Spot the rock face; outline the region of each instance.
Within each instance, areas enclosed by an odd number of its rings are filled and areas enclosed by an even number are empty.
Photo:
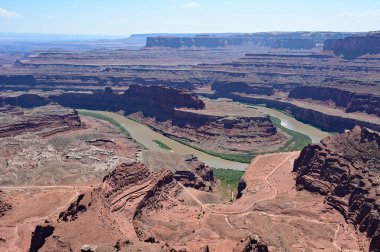
[[[368,54],[376,54],[380,53],[380,32],[373,32],[361,37],[362,36],[353,36],[342,39],[339,39],[331,41],[326,45],[326,50],[331,49],[333,50],[335,55],[339,56],[343,55],[343,57],[350,59],[356,58],[363,55]]]
[[[297,119],[303,122],[312,124],[324,130],[329,131],[334,131],[343,132],[344,130],[351,129],[357,125],[375,130],[380,132],[380,124],[369,121],[360,120],[355,118],[346,117],[336,114],[325,113],[326,111],[319,110],[309,107],[304,107],[285,100],[279,100],[268,97],[261,96],[259,97],[250,97],[233,93],[225,96],[236,101],[249,103],[256,104],[266,104],[266,106],[270,108],[274,108],[286,111],[290,113]]]
[[[297,174],[296,181],[297,188],[315,192],[326,196],[326,201],[341,213],[345,217],[347,221],[352,222],[360,231],[365,233],[371,239],[370,246],[370,251],[380,251],[380,203],[379,199],[380,193],[379,189],[380,181],[380,137],[379,133],[364,128],[356,127],[352,131],[333,137],[322,140],[320,144],[316,145],[310,145],[304,148],[294,165],[294,170]]]
[[[244,240],[242,241],[234,248],[233,252],[267,252],[269,251],[267,245],[263,244],[258,237],[249,236]]]
[[[314,100],[327,101],[333,101],[336,106],[345,108],[346,112],[364,112],[368,114],[374,114],[380,117],[380,96],[372,95],[374,94],[364,93],[362,94],[336,88],[329,87],[309,86],[304,86],[292,89],[289,93],[289,98],[304,99],[310,98]]]
[[[79,117],[77,111],[56,105],[49,105],[32,109],[19,109],[21,108],[7,107],[0,110],[0,137],[4,137],[15,136],[27,132],[37,132],[44,136],[81,127],[81,122]]]
[[[164,169],[156,172],[152,171],[143,164],[132,161],[128,163],[123,163],[103,178],[103,183],[98,187],[79,195],[77,199],[66,210],[59,214],[59,218],[55,221],[48,224],[38,225],[32,237],[30,251],[38,251],[41,247],[43,251],[80,251],[76,248],[84,248],[83,244],[94,244],[99,251],[114,251],[113,248],[125,248],[129,251],[176,251],[172,249],[160,250],[163,244],[158,244],[155,239],[150,233],[140,229],[134,225],[135,221],[140,219],[142,215],[148,212],[160,211],[167,202],[174,202],[174,198],[181,192],[182,188],[176,180],[173,172]],[[200,180],[205,179],[204,184],[213,180],[212,172],[197,159],[188,157],[187,164]],[[84,231],[85,235],[79,243],[75,243],[78,238]],[[112,247],[100,245],[103,243],[117,244]],[[77,232],[74,236],[66,231]],[[63,250],[53,250],[58,247]],[[173,203],[172,207],[177,206]]]
[[[312,39],[300,38],[292,38],[291,35],[282,37],[282,36],[271,34],[263,34],[261,35],[237,35],[221,37],[222,36],[213,36],[201,35],[193,37],[172,37],[164,36],[152,37],[148,37],[146,43],[146,47],[168,47],[172,48],[191,47],[201,47],[212,48],[230,46],[258,45],[276,48],[301,49],[311,49],[316,46],[316,42]]]
[[[188,170],[177,170],[174,175],[174,179],[183,184],[184,186],[193,188],[204,191],[211,192],[213,188],[214,179],[213,172],[208,166],[204,163],[200,161],[194,156],[190,156],[185,160]]]
[[[280,39],[276,40],[275,48],[279,48],[298,49],[311,49],[315,47],[316,45],[315,41],[312,39]]]
[[[164,134],[197,144],[202,142],[204,150],[213,147],[215,151],[249,154],[253,151],[261,151],[265,148],[281,144],[285,136],[279,134],[268,116],[257,112],[240,115],[242,110],[248,110],[242,106],[235,107],[233,103],[211,102],[206,109],[205,101],[200,99],[194,92],[162,86],[150,86],[133,85],[123,94],[116,94],[109,88],[103,92],[92,93],[86,92],[70,92],[48,95],[44,99],[48,102],[55,102],[67,107],[100,110],[123,111],[127,114],[138,114],[137,118],[148,125]],[[18,99],[17,96],[13,96],[14,101],[21,101],[13,104],[20,106],[29,107],[36,105],[35,100],[40,101],[32,95],[33,99]],[[269,93],[274,90],[263,87],[256,90],[260,93]],[[259,144],[265,137],[267,145]],[[255,87],[247,86],[254,93]],[[10,98],[5,97],[5,102]]]
[[[134,114],[133,117],[161,133],[167,136],[184,141],[199,148],[220,153],[250,154],[254,152],[266,151],[270,151],[270,149],[282,144],[287,137],[280,133],[272,123],[268,115],[261,114],[239,105],[234,110],[236,111],[247,110],[243,116],[239,116],[233,112],[229,113],[228,109],[235,106],[229,102],[217,101],[207,101],[206,106],[206,110],[198,110],[181,108],[175,109],[171,120],[158,120],[152,117],[145,117],[140,114]]]
[[[175,107],[183,107],[197,109],[201,109],[205,108],[204,102],[198,98],[198,97],[195,93],[181,89],[170,88],[165,86],[153,86],[131,85],[124,95],[127,99],[129,105],[136,107],[136,110],[142,110],[145,112],[154,113],[158,114],[163,111],[171,114]]]
[[[134,216],[150,197],[153,197],[156,191],[163,186],[170,184],[174,181],[172,172],[166,170],[154,173],[150,171],[147,167],[142,164],[137,163],[127,164],[124,163],[118,167],[104,178],[104,180],[101,193],[106,203],[111,210],[112,211],[119,211],[124,209],[128,209],[128,212],[134,209],[133,214]]]
[[[335,47],[336,41],[339,39],[327,39],[324,43],[323,47],[323,51],[333,51]]]
[[[225,81],[221,82],[214,82],[211,88],[214,90],[216,95],[220,95],[227,94],[235,92],[240,93],[254,94],[265,95],[273,95],[274,91],[274,89],[275,88],[262,85],[257,85],[251,84],[244,82],[232,82]]]
[[[44,106],[48,104],[49,102],[45,98],[35,94],[22,94],[22,95],[14,97],[10,97],[5,99],[4,100],[5,103],[11,106],[21,106],[27,108],[31,108],[35,107]]]
[[[2,98],[3,103],[14,106],[18,106],[26,108],[30,108],[45,105],[52,102],[57,103],[66,107],[86,109],[92,109],[118,111],[123,110],[129,113],[140,111],[153,115],[157,115],[164,114],[170,116],[175,107],[183,107],[197,109],[202,109],[206,106],[198,97],[195,93],[190,91],[162,86],[153,86],[131,85],[128,90],[121,94],[114,93],[111,88],[106,88],[104,92],[73,92],[53,93],[44,97],[37,94],[23,94],[16,96]]]
[[[220,148],[223,144],[225,150],[232,152],[236,145],[241,145],[240,151],[244,150],[248,153],[250,149],[249,146],[252,142],[257,141],[261,138],[266,140],[267,145],[278,138],[276,127],[274,127],[268,115],[263,115],[255,117],[214,116],[199,114],[194,111],[175,110],[173,117],[173,129],[167,133],[187,140],[196,143],[209,141],[211,146],[211,141],[220,142]]]
[[[78,218],[78,214],[86,211],[89,203],[84,203],[85,200],[83,200],[85,196],[84,194],[80,194],[75,202],[71,203],[69,207],[66,211],[61,212],[59,215],[59,220],[67,222],[68,221],[73,221]]]

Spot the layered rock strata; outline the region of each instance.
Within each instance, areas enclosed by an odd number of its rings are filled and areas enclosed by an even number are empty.
[[[376,54],[380,53],[380,32],[372,32],[364,36],[350,36],[342,39],[330,40],[323,49],[326,50],[333,50],[334,54],[338,56],[342,56],[349,59],[353,59],[361,56],[367,54]]]
[[[107,88],[102,92],[53,92],[45,94],[34,93],[30,94],[21,93],[11,96],[6,96],[2,97],[4,103],[14,106],[18,106],[28,108],[42,106],[52,102],[57,103],[66,107],[88,109],[92,109],[118,111],[122,110],[129,113],[140,111],[153,115],[162,115],[170,116],[176,107],[184,107],[198,109],[203,109],[205,106],[195,93],[182,89],[171,88],[164,86],[153,86],[131,85],[128,90],[122,93],[115,93],[111,88]]]
[[[367,115],[362,116],[356,114],[346,113],[340,109],[332,109],[327,106],[323,106],[312,104],[305,102],[300,103],[294,100],[278,99],[266,96],[253,96],[244,94],[233,93],[222,96],[230,98],[236,101],[254,104],[266,104],[267,107],[283,110],[293,115],[296,119],[306,123],[309,123],[324,130],[329,131],[343,132],[344,130],[351,129],[357,125],[375,130],[380,131],[380,122],[377,116],[368,117]]]
[[[367,93],[358,93],[347,90],[343,90],[338,88],[329,87],[313,86],[305,86],[292,89],[289,93],[289,98],[304,99],[310,99],[322,101],[332,101],[336,106],[344,108],[346,112],[363,112],[368,114],[372,114],[380,116],[380,96]]]
[[[169,36],[163,36],[147,37],[146,43],[146,47],[167,47],[171,48],[194,47],[198,47],[213,48],[231,46],[246,46],[248,45],[263,46],[275,48],[300,49],[313,49],[316,45],[316,41],[323,38],[310,38],[310,34],[296,33],[257,33],[255,34],[232,34],[224,36],[218,35],[198,35],[189,37]],[[315,34],[315,37],[323,37],[323,34]]]
[[[163,134],[195,144],[204,149],[228,153],[241,153],[245,154],[253,152],[270,151],[283,144],[287,137],[277,131],[268,116],[249,108],[229,102],[207,100],[208,105],[193,92],[161,86],[153,86],[147,87],[139,85],[133,85],[126,92],[119,94],[108,88],[103,92],[92,93],[86,92],[71,92],[47,94],[43,97],[36,94],[27,94],[30,99],[22,98],[24,94],[4,98],[5,102],[24,107],[30,107],[38,105],[35,101],[40,101],[41,97],[47,102],[56,102],[64,106],[76,108],[117,111],[121,111],[132,116]],[[243,116],[240,114],[245,111]]]
[[[190,213],[198,210],[197,206],[192,205],[192,201],[184,202],[183,195],[184,186],[179,185],[184,181],[176,181],[176,177],[172,171],[166,170],[152,171],[145,165],[135,162],[129,162],[120,165],[106,176],[100,186],[80,194],[69,206],[66,210],[60,213],[56,221],[50,221],[42,225],[37,225],[36,229],[32,236],[31,248],[43,251],[52,251],[59,249],[59,251],[74,251],[91,247],[99,250],[112,251],[116,250],[137,251],[192,251],[210,246],[215,247],[213,243],[203,240],[197,244],[177,241],[178,236],[170,236],[165,239],[157,235],[156,229],[168,225],[172,222],[175,223],[179,220],[171,216],[161,220],[168,223],[160,225],[150,224],[148,229],[139,223],[146,221],[148,217],[167,213],[179,211],[187,211],[191,209]],[[255,249],[252,251],[268,251],[265,245],[256,235],[243,240],[236,245],[237,240],[231,240],[229,244],[232,248],[236,247],[234,251],[251,251],[249,249]],[[203,164],[194,158],[186,158],[187,165],[199,178],[209,182],[213,180],[212,172]],[[183,234],[191,236],[186,230]],[[184,235],[180,232],[176,231],[178,235]],[[194,187],[184,183],[185,186]]]
[[[273,95],[275,90],[273,87],[269,87],[264,85],[250,85],[250,83],[242,82],[232,82],[225,81],[221,82],[214,82],[211,87],[212,91],[213,89],[217,95],[227,94],[235,92],[240,92],[250,94],[268,95]]]
[[[297,188],[315,192],[326,196],[326,201],[343,215],[347,221],[355,225],[359,231],[363,232],[371,239],[370,246],[370,251],[380,251],[380,203],[379,198],[380,194],[379,190],[380,180],[380,134],[365,128],[356,127],[351,131],[332,137],[322,140],[320,144],[310,145],[304,148],[299,157],[295,162],[293,171],[297,173],[296,180]]]
[[[213,172],[208,166],[204,163],[200,161],[194,156],[190,156],[185,159],[186,170],[177,170],[174,174],[174,179],[181,183],[187,187],[191,187],[200,190],[211,192],[213,189],[214,181],[215,183]]]
[[[131,116],[149,126],[155,130],[165,135],[178,140],[184,141],[201,149],[209,150],[220,153],[250,154],[254,152],[272,151],[281,146],[286,141],[287,136],[277,131],[276,127],[271,123],[270,117],[245,106],[222,100],[204,100],[207,107],[203,110],[198,110],[183,108],[177,108],[175,109],[171,120],[158,120],[152,117],[144,117],[140,112]],[[243,110],[245,115],[241,115]]]
[[[204,109],[205,105],[203,101],[199,99],[197,95],[193,92],[181,89],[170,88],[163,86],[153,86],[131,85],[128,89],[124,94],[127,100],[129,105],[134,107],[137,110],[141,110],[147,113],[159,115],[163,112],[170,113],[177,107],[183,107],[197,109]]]
[[[23,109],[11,107],[2,108],[0,111],[0,137],[6,137],[15,136],[27,132],[37,132],[42,135],[45,136],[60,132],[76,129],[81,127],[81,121],[78,115],[77,111],[56,105],[49,105],[32,109]]]

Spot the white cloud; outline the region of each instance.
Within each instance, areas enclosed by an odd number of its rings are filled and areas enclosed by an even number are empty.
[[[0,8],[0,17],[9,18],[21,17],[21,14],[17,13],[18,12],[13,12],[3,8]]]
[[[197,2],[188,2],[183,5],[185,8],[199,8],[201,5]]]

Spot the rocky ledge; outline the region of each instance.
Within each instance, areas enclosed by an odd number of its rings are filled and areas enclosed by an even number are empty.
[[[323,50],[333,50],[334,54],[338,56],[342,56],[348,59],[353,59],[361,56],[367,54],[376,54],[380,53],[380,32],[371,32],[364,36],[350,36],[343,39],[334,39],[327,41],[326,45]]]
[[[9,137],[14,136],[28,132],[37,132],[43,136],[51,135],[55,133],[61,132],[81,127],[81,121],[78,115],[77,111],[59,106],[60,105],[48,105],[32,109],[24,109],[13,107],[4,107],[0,108],[0,137]]]
[[[265,46],[275,48],[302,49],[311,49],[316,46],[316,42],[312,39],[306,38],[302,38],[303,34],[282,34],[260,33],[262,34],[238,35],[240,34],[223,36],[203,35],[197,35],[193,37],[158,36],[154,37],[147,37],[146,43],[146,47],[165,47],[172,48],[195,47],[214,48],[230,46],[248,46],[246,45]]]
[[[352,130],[339,135],[322,140],[320,144],[315,144],[305,147],[296,161],[294,165],[294,170],[297,174],[296,179],[296,184],[298,189],[305,189],[309,191],[325,195],[327,203],[339,211],[346,219],[357,227],[359,231],[363,232],[371,239],[370,246],[370,251],[380,251],[380,172],[380,134],[365,128],[356,127]]]
[[[314,86],[303,86],[292,89],[289,93],[289,98],[304,99],[310,99],[322,101],[330,101],[334,102],[336,106],[344,108],[346,112],[363,112],[369,114],[373,114],[380,117],[380,96],[369,93],[359,93],[332,87]]]
[[[213,172],[206,164],[198,160],[197,157],[190,155],[191,156],[185,157],[184,164],[186,164],[186,169],[176,169],[174,175],[174,179],[182,184],[187,187],[195,188],[195,189],[209,192],[213,191],[214,184],[215,182]]]
[[[286,141],[287,136],[278,131],[271,121],[270,117],[244,105],[233,103],[226,99],[214,100],[205,99],[206,108],[201,110],[182,108],[175,108],[171,120],[160,121],[152,117],[144,117],[141,113],[132,115],[136,119],[142,122],[157,131],[169,137],[181,140],[202,149],[222,153],[249,154],[256,152],[272,151],[281,146]]]
[[[134,107],[136,111],[144,111],[145,113],[159,115],[166,113],[171,114],[173,110],[177,107],[183,107],[195,109],[202,109],[206,107],[203,101],[199,99],[197,95],[193,92],[182,89],[172,88],[164,86],[153,86],[131,85],[128,89],[124,94],[129,105],[129,106]]]
[[[147,165],[132,161],[120,165],[106,176],[100,186],[78,195],[77,199],[73,201],[65,211],[61,212],[56,220],[52,220],[36,226],[31,239],[30,251],[79,251],[82,247],[82,251],[94,251],[92,250],[83,250],[91,247],[100,251],[204,251],[190,248],[203,248],[213,250],[213,244],[204,239],[197,244],[178,242],[178,235],[192,236],[184,227],[185,232],[175,231],[177,235],[165,237],[158,235],[154,229],[161,227],[148,219],[163,214],[169,214],[162,221],[167,220],[170,226],[175,224],[178,220],[170,214],[181,213],[178,218],[194,218],[197,222],[197,214],[183,217],[184,213],[199,212],[198,206],[189,199],[188,203],[183,192],[187,190],[182,187],[195,187],[186,181],[180,179],[169,169],[152,170]],[[264,252],[268,251],[267,247],[256,234],[246,238],[231,240],[231,251],[255,251]],[[193,157],[186,157],[187,171],[191,171],[196,176],[205,183],[213,181],[213,175],[209,168]],[[147,221],[149,225],[139,225]]]
[[[194,92],[183,89],[172,88],[164,86],[152,86],[130,85],[128,89],[122,93],[115,92],[107,86],[103,92],[49,92],[41,93],[37,92],[31,93],[25,93],[21,92],[12,94],[2,93],[0,97],[0,104],[30,108],[46,105],[50,103],[57,103],[62,106],[77,109],[88,109],[99,110],[118,111],[122,110],[129,114],[138,111],[142,111],[149,115],[170,117],[175,107],[183,107],[195,109],[203,109],[205,105]]]
[[[257,235],[251,235],[253,236],[248,236],[247,238],[243,240],[239,243],[238,244],[233,251],[234,252],[267,252],[269,251],[267,245],[264,244]]]
[[[190,91],[162,86],[151,86],[131,85],[128,90],[123,93],[116,93],[110,88],[106,88],[104,92],[93,93],[89,92],[76,92],[48,93],[43,97],[39,94],[24,94],[4,95],[3,100],[5,104],[24,107],[31,107],[40,106],[41,102],[46,103],[56,102],[64,107],[114,111],[122,111],[166,135],[174,137],[196,145],[202,149],[225,153],[249,154],[255,152],[273,151],[284,144],[287,138],[284,134],[279,133],[273,125],[269,117],[253,109],[227,101],[215,101],[199,98],[195,93]],[[35,109],[43,111],[46,106]],[[71,119],[67,115],[63,118]]]

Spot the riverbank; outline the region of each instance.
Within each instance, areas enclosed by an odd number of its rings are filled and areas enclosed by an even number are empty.
[[[112,123],[119,128],[120,128],[122,124],[120,120],[128,124],[127,128],[121,131],[129,132],[127,134],[143,145],[148,149],[157,150],[158,146],[160,151],[171,151],[180,154],[192,154],[198,157],[207,164],[213,167],[218,167],[226,169],[231,169],[244,170],[243,168],[244,164],[249,164],[253,158],[259,155],[281,152],[294,151],[300,150],[311,142],[311,138],[303,134],[287,128],[281,125],[281,119],[271,116],[271,119],[276,127],[283,131],[291,137],[291,139],[285,143],[285,145],[274,151],[268,152],[257,152],[244,155],[219,153],[199,148],[187,142],[174,138],[167,137],[134,119],[130,119],[114,113],[101,111],[92,111],[80,110],[80,114],[92,116],[96,118],[105,120]],[[136,130],[132,135],[129,131],[140,125],[141,130]],[[209,164],[215,164],[215,162],[222,165],[216,166]],[[224,159],[228,164],[222,164]],[[114,119],[116,115],[118,119]],[[158,141],[162,144],[157,144]],[[153,136],[150,139],[149,136]]]
[[[213,156],[180,143],[163,135],[156,132],[147,126],[139,123],[126,117],[112,112],[83,110],[78,110],[82,113],[85,112],[89,112],[99,114],[110,118],[114,120],[127,130],[132,138],[143,145],[148,149],[153,150],[164,152],[169,151],[162,148],[155,142],[152,140],[157,140],[163,143],[171,148],[173,152],[182,155],[193,155],[198,157],[202,161],[211,167],[216,167],[226,169],[230,169],[244,171],[248,166],[248,164],[244,163],[227,160],[217,157]]]
[[[248,103],[256,105],[259,104],[264,104],[269,108],[273,108],[289,112],[296,119],[306,124],[310,124],[319,128],[325,131],[334,132],[342,132],[347,129],[351,130],[356,125],[369,128],[378,131],[380,130],[380,119],[375,116],[362,113],[348,113],[336,108],[332,108],[316,104],[309,104],[305,102],[297,100],[281,100],[265,96],[232,93],[230,94],[223,94],[222,98],[228,98],[238,102]]]
[[[276,118],[280,120],[280,123],[275,119],[271,122],[277,125],[276,126],[285,128],[286,129],[294,131],[307,136],[310,138],[312,143],[319,143],[323,139],[332,135],[332,132],[328,132],[309,124],[304,123],[298,120],[292,115],[282,110],[273,108],[269,108],[263,105],[258,105],[247,103],[243,103],[245,104],[253,108],[254,108],[263,113],[270,115],[271,118]]]

